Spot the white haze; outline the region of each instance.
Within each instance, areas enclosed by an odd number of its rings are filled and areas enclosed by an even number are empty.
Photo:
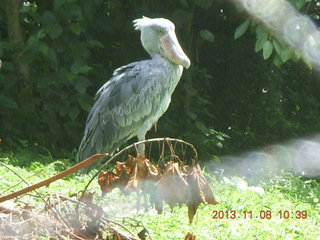
[[[222,162],[214,167],[221,169],[228,175],[244,176],[249,179],[258,179],[261,177],[270,177],[274,175],[280,174],[282,170],[298,174],[306,177],[307,178],[320,178],[320,135],[319,135],[308,138],[295,140],[282,144],[274,144],[260,151],[256,151],[245,153],[240,156],[226,156],[221,158]]]
[[[219,167],[232,175],[245,176],[249,178],[257,178],[261,176],[278,174],[283,170],[300,174],[309,178],[320,177],[320,134],[309,138],[293,140],[283,144],[276,144],[268,147],[261,151],[248,152],[240,156],[232,156],[222,157],[223,164]],[[286,43],[290,47],[303,53],[304,57],[312,64],[314,70],[320,70],[320,33],[317,27],[309,17],[301,14],[286,0],[233,0],[233,2],[241,5],[250,16],[258,20],[277,38]]]
[[[317,27],[309,17],[301,14],[286,0],[232,0],[237,3],[238,3],[253,17],[258,20],[268,28],[270,32],[278,38],[282,40],[294,49],[302,52],[307,60],[319,71],[320,65],[320,33]]]

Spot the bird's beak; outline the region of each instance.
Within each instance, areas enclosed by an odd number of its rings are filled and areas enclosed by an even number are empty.
[[[189,59],[182,49],[180,45],[174,32],[175,31],[171,31],[160,37],[160,51],[162,55],[170,61],[178,65],[181,65],[185,67],[185,68],[189,68],[190,64],[190,60]]]

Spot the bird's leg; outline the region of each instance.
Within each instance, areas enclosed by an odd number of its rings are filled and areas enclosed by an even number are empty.
[[[138,147],[138,154],[140,154],[145,157],[145,144],[143,143],[144,144],[139,144]],[[140,134],[139,132],[137,135],[139,143],[140,141],[144,141],[145,140],[145,136],[146,132],[142,133]]]
[[[142,155],[143,156],[145,156],[145,144],[143,143],[144,144],[139,144],[138,147],[138,153]]]

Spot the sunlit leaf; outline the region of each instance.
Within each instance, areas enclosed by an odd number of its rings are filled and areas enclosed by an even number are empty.
[[[276,52],[279,54],[282,54],[280,53],[284,50],[283,49],[281,45],[276,39],[272,39],[272,43]]]
[[[247,30],[251,22],[248,18],[247,20],[238,26],[235,31],[234,35],[234,39],[237,39],[243,35]]]
[[[263,55],[264,59],[268,59],[271,55],[273,51],[273,46],[271,42],[270,41],[266,41],[264,45],[263,46]]]
[[[280,54],[280,56],[283,62],[287,62],[292,56],[294,52],[293,51],[290,47],[287,47],[287,48],[283,50]]]
[[[269,33],[268,30],[262,25],[258,23],[260,22],[255,22],[258,24],[255,31],[256,33],[257,38],[259,38],[264,35]]]
[[[268,41],[268,34],[266,33],[262,35],[261,35],[257,40],[255,44],[255,51],[258,52],[263,49],[264,44]]]

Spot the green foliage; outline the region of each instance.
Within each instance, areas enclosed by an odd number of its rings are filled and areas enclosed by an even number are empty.
[[[0,58],[4,59],[0,78],[1,91],[0,96],[2,109],[1,114],[1,122],[4,127],[0,133],[5,145],[15,144],[18,139],[26,139],[31,142],[36,142],[43,146],[54,148],[71,149],[77,146],[81,138],[84,126],[84,120],[93,103],[93,94],[97,87],[92,88],[94,80],[100,84],[107,79],[103,75],[110,75],[111,69],[104,70],[103,66],[108,64],[115,69],[115,63],[112,51],[116,50],[118,44],[107,33],[111,29],[101,28],[101,22],[108,22],[107,10],[113,13],[113,5],[105,5],[103,1],[65,1],[58,0],[49,2],[37,1],[25,1],[20,10],[24,28],[25,44],[19,48],[5,38],[0,43]],[[21,55],[20,61],[30,68],[30,75],[27,79],[17,74],[14,61],[10,56],[15,52]],[[101,41],[109,40],[108,50],[105,48]],[[98,36],[105,34],[104,39]],[[103,57],[106,52],[109,58]],[[96,21],[91,20],[96,16]],[[119,26],[111,31],[116,31]]]
[[[273,142],[320,131],[319,112],[319,85],[308,69],[289,60],[298,60],[301,55],[273,37],[256,21],[249,18],[243,22],[243,18],[229,1],[216,0],[208,1],[197,0],[185,1],[155,1],[143,0],[135,1],[97,0],[93,1],[79,0],[54,0],[46,1],[34,0],[24,2],[20,9],[23,43],[14,43],[9,40],[5,5],[0,5],[0,28],[2,33],[0,43],[0,57],[2,64],[0,75],[0,126],[0,148],[22,148],[21,140],[26,143],[25,148],[42,152],[42,147],[50,150],[54,156],[63,156],[77,148],[81,140],[87,115],[93,103],[94,94],[111,76],[113,70],[128,63],[148,58],[139,41],[139,33],[133,30],[132,20],[142,16],[170,18],[176,25],[176,30],[179,41],[192,62],[191,68],[185,71],[166,114],[158,121],[157,130],[148,132],[148,138],[167,136],[185,139],[195,145],[204,159],[263,146]],[[316,2],[295,1],[301,12],[305,12],[316,19]],[[251,34],[244,34],[250,30],[257,36],[253,40]]]

